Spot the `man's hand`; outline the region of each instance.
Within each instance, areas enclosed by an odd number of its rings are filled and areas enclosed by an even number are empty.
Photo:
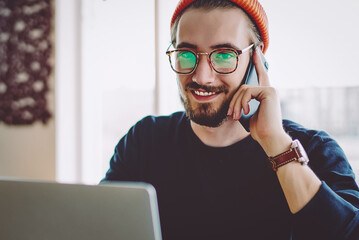
[[[290,136],[286,134],[283,128],[279,97],[275,89],[270,86],[268,75],[262,63],[257,49],[254,54],[253,58],[259,82],[259,86],[254,86],[242,85],[235,94],[230,104],[228,114],[235,120],[240,120],[242,107],[245,114],[249,114],[249,102],[253,97],[260,102],[259,110],[254,114],[250,120],[250,134],[261,146],[268,156],[275,156],[289,150],[292,140]],[[297,162],[291,162],[277,169],[277,175],[290,209],[292,213],[296,213],[306,205],[320,188],[321,182],[311,169],[306,165],[302,165]]]
[[[252,117],[250,121],[250,133],[255,140],[258,141],[266,152],[268,156],[272,156],[288,150],[290,145],[291,139],[285,132],[282,126],[282,120],[279,97],[275,89],[270,86],[269,78],[264,66],[258,53],[259,49],[258,47],[254,53],[253,60],[257,74],[259,83],[259,86],[242,85],[233,97],[229,107],[228,115],[231,115],[234,120],[240,120],[242,107],[245,114],[249,114],[249,101],[254,98],[260,102],[260,105],[258,110]],[[284,150],[281,146],[278,149],[278,145],[284,145]]]

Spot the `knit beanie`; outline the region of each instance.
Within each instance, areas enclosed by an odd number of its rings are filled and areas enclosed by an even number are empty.
[[[259,0],[229,0],[232,2],[236,4],[244,10],[252,19],[256,25],[260,33],[262,40],[264,44],[263,52],[265,53],[268,47],[269,41],[268,24],[268,20],[266,14],[264,10],[258,1]],[[185,8],[190,4],[196,0],[180,0],[175,10],[171,20],[171,27],[172,27],[176,19]]]

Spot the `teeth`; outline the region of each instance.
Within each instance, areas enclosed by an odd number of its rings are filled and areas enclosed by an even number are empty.
[[[206,92],[198,91],[194,91],[196,95],[203,96],[208,96],[213,95],[216,93],[214,92]]]

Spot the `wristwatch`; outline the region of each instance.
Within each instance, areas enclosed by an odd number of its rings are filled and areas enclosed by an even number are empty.
[[[274,171],[277,171],[279,167],[283,166],[284,165],[293,161],[296,161],[302,164],[308,164],[309,160],[309,159],[304,149],[299,140],[295,139],[292,143],[290,148],[289,150],[274,157],[269,157],[269,161],[272,163],[272,167]]]

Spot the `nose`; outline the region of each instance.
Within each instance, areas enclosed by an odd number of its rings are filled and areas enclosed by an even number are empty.
[[[198,65],[194,73],[193,72],[192,80],[200,85],[208,85],[214,82],[215,74],[209,61],[209,59],[207,54],[203,54],[199,55],[199,60]]]

